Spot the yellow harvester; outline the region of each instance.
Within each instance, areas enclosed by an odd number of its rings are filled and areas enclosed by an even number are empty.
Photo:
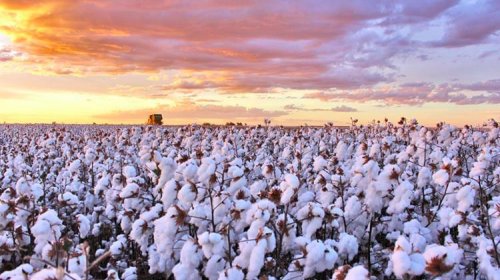
[[[161,125],[163,124],[162,119],[162,114],[151,114],[148,119],[147,121],[147,125]]]

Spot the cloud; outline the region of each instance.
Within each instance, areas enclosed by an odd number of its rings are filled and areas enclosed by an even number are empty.
[[[85,0],[48,0],[41,2],[19,1],[14,4],[9,1],[0,3],[0,16],[6,19],[0,23],[0,32],[8,34],[20,50],[30,55],[26,62],[60,75],[115,74],[140,72],[155,73],[165,70],[184,70],[209,74],[194,81],[188,77],[165,85],[164,91],[199,91],[213,89],[223,93],[246,92],[268,92],[275,88],[294,89],[353,89],[393,81],[393,76],[386,69],[396,70],[393,61],[398,56],[411,53],[422,44],[411,39],[411,34],[393,32],[395,28],[430,22],[457,4],[454,0],[392,2],[340,1],[318,1],[312,6],[309,1],[295,1],[291,4],[285,1],[218,1],[212,0],[190,1],[142,1],[124,0],[118,5],[107,1]]]
[[[488,80],[488,81],[469,84],[447,84],[447,83],[436,85],[429,83],[409,83],[398,85],[362,89],[350,91],[320,92],[314,92],[303,95],[304,98],[317,99],[323,101],[341,100],[353,102],[361,102],[378,101],[390,105],[420,105],[431,102],[452,103],[460,105],[483,104],[496,104],[500,103],[500,92],[499,88],[500,80]],[[478,94],[474,95],[463,93],[466,91],[475,91],[488,92],[488,94]]]
[[[20,53],[11,49],[10,47],[2,46],[0,44],[0,62],[4,62],[12,60],[16,57],[20,55]]]
[[[329,109],[327,108],[306,108],[294,105],[295,104],[289,104],[284,106],[284,109],[288,111],[312,111],[325,112],[329,111],[338,112],[357,112],[357,109],[355,108],[344,105],[334,107]]]
[[[443,36],[439,41],[433,42],[433,46],[444,47],[460,47],[482,43],[488,40],[500,30],[500,2],[496,0],[487,0],[483,1],[472,1],[456,7],[449,12],[449,22],[446,30]]]
[[[96,118],[108,121],[130,123],[140,123],[144,121],[149,114],[158,113],[162,113],[166,123],[170,120],[185,120],[187,119],[195,121],[212,120],[226,121],[231,120],[255,120],[260,121],[265,118],[273,118],[287,115],[286,111],[269,111],[258,108],[251,108],[235,105],[231,106],[213,105],[200,105],[190,101],[185,100],[174,106],[160,105],[156,107],[133,110],[116,111],[93,116]]]
[[[338,106],[331,109],[332,111],[337,112],[355,112],[359,111],[355,108],[344,105],[340,105],[342,106]]]

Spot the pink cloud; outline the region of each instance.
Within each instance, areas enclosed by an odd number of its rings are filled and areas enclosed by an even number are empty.
[[[272,118],[287,115],[287,112],[283,111],[270,111],[257,108],[249,108],[237,105],[230,106],[216,105],[211,104],[207,105],[200,105],[190,101],[186,100],[173,107],[162,105],[152,108],[148,108],[133,110],[116,111],[94,116],[96,118],[109,121],[119,121],[141,123],[149,114],[156,113],[162,113],[164,118],[167,120],[184,120],[188,119],[196,121],[211,120],[218,120],[222,121],[233,120],[257,120],[259,121],[265,118]]]
[[[500,103],[500,94],[498,91],[498,80],[491,80],[485,82],[469,84],[444,84],[436,85],[429,83],[412,83],[402,84],[398,86],[391,86],[379,88],[369,88],[350,91],[320,92],[316,92],[305,94],[304,98],[318,99],[322,101],[343,100],[354,102],[362,102],[377,101],[392,105],[397,105],[401,104],[410,105],[419,105],[430,102],[452,103],[462,105],[481,104],[485,103],[494,104]],[[491,92],[488,94],[479,94],[473,95],[463,93],[466,91],[482,91]]]
[[[487,0],[485,1],[479,1],[458,6],[450,11],[449,16],[449,23],[444,35],[441,40],[434,42],[434,46],[447,47],[459,47],[481,43],[487,40],[500,31],[500,2],[496,0]]]
[[[456,85],[395,85],[398,59],[412,56],[421,59],[428,59],[420,50],[432,46],[453,47],[481,43],[497,34],[500,22],[498,0],[470,6],[456,0],[393,1],[315,1],[313,5],[308,1],[243,1],[215,0],[183,1],[125,0],[117,2],[90,0],[49,0],[45,1],[3,1],[0,5],[7,15],[26,13],[23,22],[12,16],[10,24],[0,24],[0,32],[10,34],[17,49],[30,56],[24,62],[59,75],[143,73],[176,70],[211,74],[193,79],[186,77],[146,91],[153,96],[163,96],[173,92],[189,93],[211,89],[220,93],[262,93],[285,89],[317,91],[306,96],[322,100],[340,99],[365,101],[379,100],[393,104],[421,104],[427,102],[478,103],[496,103],[496,97],[490,89],[491,85],[471,85],[467,88]],[[413,37],[420,29],[430,26],[437,19],[441,21],[448,20],[442,41],[426,43]],[[13,59],[4,51],[0,51],[0,61]],[[474,97],[464,94],[463,90],[480,91]],[[142,94],[131,89],[128,94]]]

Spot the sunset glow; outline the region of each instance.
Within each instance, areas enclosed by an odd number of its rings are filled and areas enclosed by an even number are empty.
[[[245,122],[250,124],[261,123],[264,118],[271,118],[274,124],[295,125],[301,124],[320,125],[327,122],[345,126],[354,117],[365,123],[386,118],[397,120],[402,116],[418,119],[420,123],[432,125],[442,120],[456,125],[470,124],[477,125],[490,118],[500,119],[500,1],[443,0],[423,1],[160,1],[107,1],[87,0],[7,1],[0,1],[0,121],[10,123],[143,123],[150,113],[163,113],[166,124]]]

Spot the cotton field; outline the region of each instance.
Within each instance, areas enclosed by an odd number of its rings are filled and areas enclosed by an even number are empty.
[[[500,130],[497,122],[490,120],[482,127],[460,128],[441,123],[435,128],[427,128],[403,118],[399,123],[383,122],[339,128],[330,125],[320,128],[305,127],[289,128],[266,126],[250,127],[222,126],[148,127],[81,125],[1,125],[0,133],[0,279],[68,280],[83,279],[211,279],[295,279],[500,279]]]

